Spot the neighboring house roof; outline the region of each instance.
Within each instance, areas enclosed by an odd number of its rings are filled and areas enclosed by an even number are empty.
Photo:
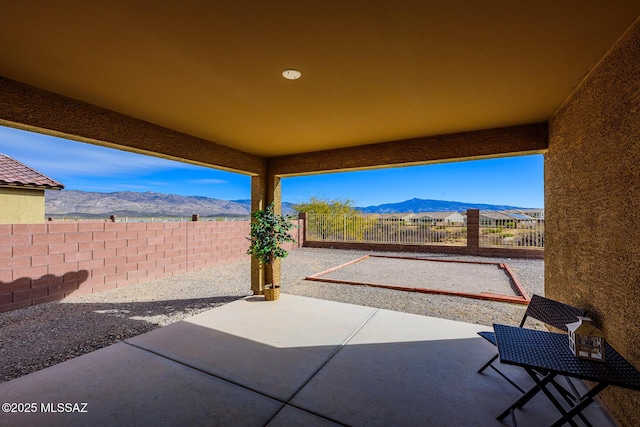
[[[463,215],[459,213],[454,211],[449,211],[447,212],[430,212],[426,213],[426,216],[428,216],[434,219],[438,220],[443,220],[453,216],[461,216]]]
[[[0,187],[13,187],[38,189],[59,190],[64,189],[63,185],[37,171],[6,155],[0,153]]]
[[[480,216],[492,219],[499,220],[512,220],[513,218],[503,213],[496,211],[480,211]]]
[[[531,216],[532,215],[538,214],[542,214],[544,213],[544,209],[540,208],[535,208],[537,209],[516,209],[503,211],[508,214],[515,213],[523,214]]]
[[[535,219],[527,215],[518,213],[513,213],[509,212],[511,213],[507,213],[507,215],[513,218],[520,220],[533,220]]]
[[[523,213],[530,216],[538,218],[544,218],[544,209],[526,209],[521,211]]]

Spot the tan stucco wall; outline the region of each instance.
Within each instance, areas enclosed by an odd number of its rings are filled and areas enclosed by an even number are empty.
[[[594,310],[607,338],[615,348],[636,367],[640,368],[640,215],[640,21],[634,25],[552,118],[549,124],[549,148],[545,158],[545,224],[547,233],[545,261],[545,293],[549,297]],[[640,426],[640,393],[611,387],[602,393],[603,400],[621,425]]]
[[[0,223],[5,224],[32,224],[43,223],[45,220],[45,199],[44,190],[34,190],[24,189],[4,188],[0,187]]]

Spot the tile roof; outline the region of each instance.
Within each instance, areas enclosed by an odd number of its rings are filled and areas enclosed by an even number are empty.
[[[513,218],[520,220],[532,220],[535,219],[525,214],[519,213],[514,213],[508,212],[507,215]]]
[[[460,215],[465,216],[458,212],[452,211],[448,211],[446,212],[428,212],[424,215],[430,217],[434,219],[445,219],[453,215]]]
[[[46,189],[61,190],[64,186],[56,181],[12,158],[6,155],[0,153],[0,186],[5,186],[27,188],[41,188]]]
[[[480,216],[483,216],[491,219],[502,220],[509,220],[513,219],[513,218],[501,212],[495,211],[487,211],[484,210],[480,211]]]

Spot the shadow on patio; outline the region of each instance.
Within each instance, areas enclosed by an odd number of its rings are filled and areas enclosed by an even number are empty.
[[[241,426],[354,425],[384,425],[477,426],[502,425],[494,418],[520,395],[515,389],[494,374],[477,374],[476,369],[496,351],[475,333],[488,327],[416,315],[288,295],[275,303],[265,303],[260,297],[248,297],[58,365],[0,385],[3,402],[34,402],[37,406],[35,413],[4,413],[0,425],[237,425]],[[552,423],[559,415],[544,396],[538,396],[517,414],[519,426],[538,426]],[[86,403],[85,412],[67,413],[42,412],[58,403]],[[587,412],[592,424],[601,426],[614,425],[598,405],[592,405]],[[504,366],[510,376],[523,385],[531,385],[523,370]]]
[[[30,307],[26,310],[3,313],[0,317],[0,383],[7,381],[62,362],[153,330],[165,325],[239,299],[244,295],[210,296],[211,297],[143,301],[131,299],[125,303],[126,294],[118,297],[121,301],[113,300],[98,302],[79,302],[78,298]]]

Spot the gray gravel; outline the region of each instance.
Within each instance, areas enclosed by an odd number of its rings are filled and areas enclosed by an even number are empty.
[[[300,280],[300,276],[309,276],[373,252],[338,250],[325,250],[305,248],[290,253],[289,257],[285,259],[283,266],[283,292],[297,295],[424,315],[490,326],[494,323],[519,324],[526,306],[505,303],[456,297],[443,295],[423,294],[370,287],[316,282]],[[420,256],[436,259],[453,259],[490,262],[503,262],[508,264],[529,295],[535,294],[544,295],[544,260],[532,260],[459,256],[440,254],[404,254],[379,252],[375,254],[386,255]],[[411,275],[413,271],[406,271],[402,274]]]
[[[248,260],[241,262],[99,293],[68,298],[64,301],[43,304],[0,314],[0,383],[10,380],[180,320],[251,294],[250,287],[250,264]],[[423,294],[370,287],[305,281],[304,277],[329,269],[372,252],[302,248],[293,251],[283,260],[282,271],[283,292],[291,294],[449,319],[485,325],[495,323],[518,324],[525,308],[520,305],[447,296]],[[410,255],[415,256],[499,262],[506,262],[528,292],[543,295],[544,261],[452,256],[440,254]],[[412,275],[411,270],[402,274]],[[377,253],[392,255],[399,253]]]

